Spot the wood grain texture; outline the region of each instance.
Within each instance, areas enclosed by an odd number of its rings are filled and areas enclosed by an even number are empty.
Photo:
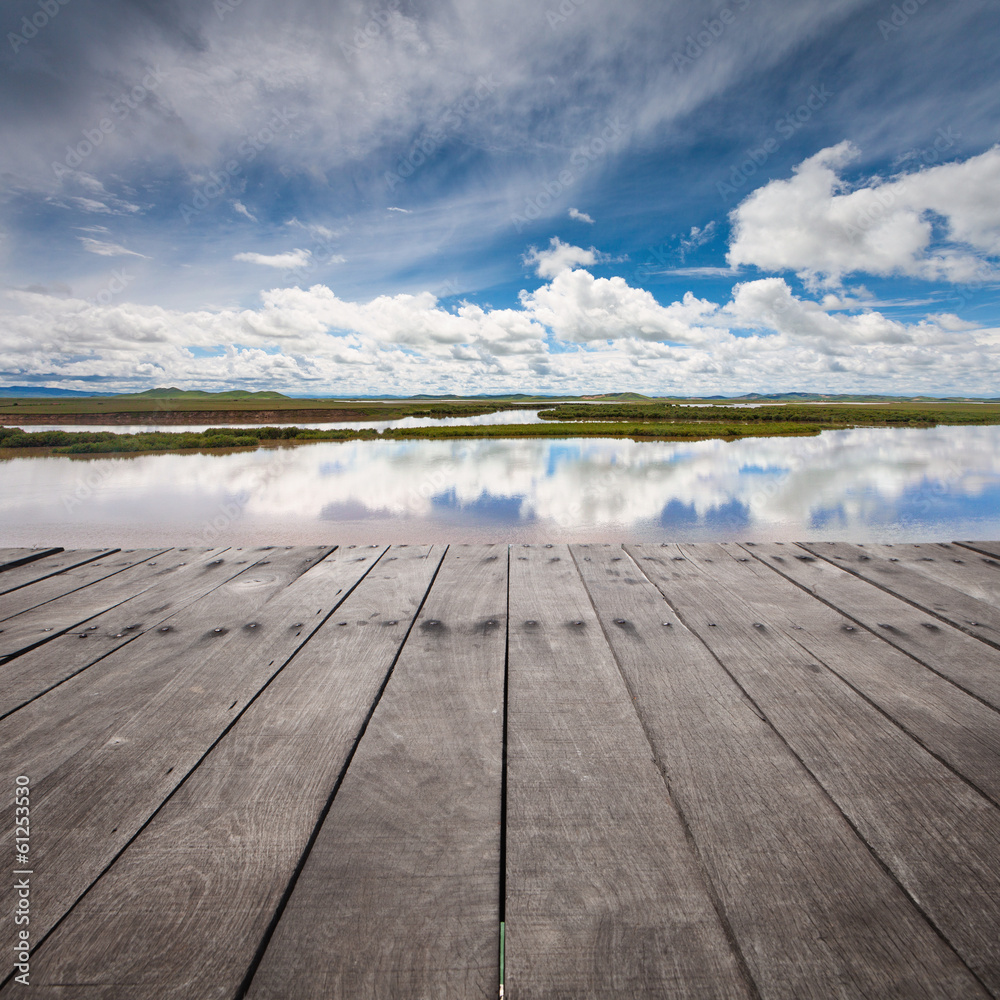
[[[303,549],[257,549],[246,552],[251,564],[246,570],[191,605],[168,626],[148,630],[132,643],[119,649],[0,721],[0,761],[9,762],[14,774],[28,772],[36,783],[92,741],[104,742],[156,694],[186,672],[196,671],[229,637],[251,621],[258,610],[323,557],[330,549],[314,547]],[[74,637],[55,642],[79,642]]]
[[[780,630],[760,626],[734,589],[721,586],[718,578],[692,572],[678,547],[625,546],[691,630],[700,636],[818,781],[894,877],[991,992],[1000,993],[1000,896],[994,890],[1000,879],[1000,811]]]
[[[62,547],[22,548],[0,548],[0,572],[5,572],[9,570],[64,551]]]
[[[699,639],[688,630],[632,560],[616,545],[573,545],[572,552],[674,799],[681,811],[760,996],[766,1000],[827,1000],[834,982],[841,998],[928,998],[988,996],[874,858],[826,794]],[[703,545],[692,548],[713,551],[718,547]]]
[[[508,681],[508,784],[506,852],[506,979],[510,996],[516,999],[593,997],[748,997],[750,993],[725,933],[620,674],[566,546],[516,546],[511,549]]]
[[[683,581],[685,565],[693,575],[711,577],[746,605],[764,627],[778,629],[882,710],[924,746],[975,785],[995,803],[1000,803],[1000,714],[901,651],[808,594],[735,544],[699,544],[678,546],[687,562],[673,564],[676,578]],[[892,621],[879,622],[880,633],[889,634],[896,627]]]
[[[247,972],[436,570],[442,550],[410,546],[391,550],[396,560],[378,565],[262,693],[32,958],[32,996],[62,998],[201,998],[232,998]]]
[[[939,580],[935,580],[900,563],[893,563],[886,559],[873,556],[867,548],[836,542],[819,542],[815,543],[799,543],[805,550],[824,559],[930,613],[967,633],[1000,649],[1000,607],[977,599]]]
[[[52,816],[33,862],[50,873],[37,892],[40,906],[54,917],[67,911],[186,776],[206,752],[374,563],[377,554],[359,556],[346,550],[342,558],[328,557],[255,612],[253,621],[230,631],[207,657],[191,658],[155,693],[133,684],[134,702],[127,717],[82,746],[35,787],[33,797],[37,808]]]
[[[153,585],[144,592],[89,620],[80,630],[61,634],[23,654],[0,663],[0,718],[30,700],[136,638],[144,631],[159,625],[186,605],[246,569],[252,560],[229,553],[227,549],[191,550],[187,558],[167,565],[155,575]],[[129,624],[123,627],[123,617]]]
[[[1000,652],[931,615],[797,546],[777,543],[747,543],[744,547],[748,555],[755,557],[855,623],[859,624],[996,709],[1000,709]]]
[[[0,623],[0,660],[51,639],[55,635],[85,623],[91,618],[116,606],[154,585],[156,569],[186,561],[187,556],[179,550],[133,550],[118,553],[38,582],[32,586],[15,591],[0,598],[0,614],[8,614]],[[52,596],[36,604],[37,598],[55,588],[66,588],[65,578],[74,576],[72,590]],[[26,604],[18,611],[13,608]]]
[[[31,585],[43,579],[63,573],[68,570],[120,552],[120,549],[61,550],[56,554],[36,562],[30,561],[24,565],[16,565],[5,570],[0,577],[0,597],[11,592]],[[4,602],[0,599],[0,615],[6,616],[4,609]]]
[[[248,992],[249,1000],[406,997],[410,998],[495,997],[499,980],[500,811],[507,589],[507,549],[493,546],[452,546],[353,758]]]
[[[907,568],[995,607],[1000,607],[1000,560],[949,543],[905,544],[898,543],[882,545],[867,543],[861,547],[870,554],[892,562],[898,562]]]
[[[953,543],[960,546],[986,555],[992,558],[1000,560],[1000,542],[996,541],[963,541]]]

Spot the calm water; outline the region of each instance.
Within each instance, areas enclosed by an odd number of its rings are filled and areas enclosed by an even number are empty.
[[[296,421],[293,426],[312,429],[374,429],[380,432],[390,428],[405,428],[459,425],[467,426],[475,425],[520,424],[542,423],[537,410],[515,410],[468,417],[438,418],[425,418],[409,417],[392,420],[307,423]],[[22,430],[30,433],[57,430],[69,432],[84,432],[107,431],[124,434],[131,434],[147,432],[200,432],[212,427],[254,427],[254,422],[248,421],[243,423],[221,424],[152,424],[130,425],[60,424],[20,425]]]
[[[156,455],[111,459],[29,458],[0,461],[0,545],[51,543],[67,546],[173,544],[238,544],[405,541],[726,540],[1000,538],[1000,427],[944,427],[932,429],[864,429],[826,432],[816,438],[752,439],[735,442],[645,443],[612,440],[472,441],[320,443],[292,448],[221,455]]]

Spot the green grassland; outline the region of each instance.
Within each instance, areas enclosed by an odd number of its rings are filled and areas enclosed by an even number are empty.
[[[747,408],[724,405],[685,406],[657,401],[643,403],[611,404],[565,403],[546,408],[539,413],[540,419],[556,421],[632,421],[655,422],[677,421],[714,423],[723,420],[738,420],[741,425],[756,425],[800,423],[816,424],[829,427],[868,426],[934,426],[940,424],[1000,424],[1000,403],[901,401],[890,404],[879,402],[850,405],[823,403],[764,405]]]
[[[213,394],[156,390],[149,393],[106,398],[0,400],[0,451],[4,457],[53,454],[84,455],[276,447],[321,441],[573,438],[630,438],[636,440],[685,440],[814,435],[824,430],[855,427],[916,427],[1000,424],[1000,401],[987,401],[873,398],[854,405],[819,399],[804,403],[800,395],[786,403],[771,402],[750,409],[712,400],[708,405],[682,406],[675,400],[650,399],[632,394],[613,394],[587,402],[537,398],[460,400],[453,398],[371,401],[290,399],[275,393],[235,393]],[[391,420],[403,417],[468,417],[524,407],[538,409],[543,423],[390,428],[382,432],[341,426],[349,421]],[[15,425],[32,423],[157,424],[215,422],[227,424],[243,418],[243,425],[213,427],[201,433],[160,431],[121,435],[108,430],[26,433]],[[332,424],[322,429],[295,427],[294,421]]]

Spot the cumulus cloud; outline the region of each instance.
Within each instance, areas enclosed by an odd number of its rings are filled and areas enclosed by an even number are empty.
[[[588,214],[574,207],[570,207],[568,213],[569,218],[578,221],[584,222],[593,225],[595,220]]]
[[[466,391],[474,383],[482,392],[521,388],[564,393],[628,387],[647,392],[733,392],[766,385],[773,388],[856,391],[884,389],[886,379],[915,391],[993,392],[997,330],[980,329],[952,314],[929,315],[914,324],[894,319],[848,295],[826,294],[819,302],[796,295],[784,279],[773,277],[736,284],[729,301],[717,302],[688,293],[666,305],[621,277],[601,278],[572,265],[574,248],[559,243],[551,248],[565,264],[535,290],[521,292],[517,308],[493,309],[465,301],[446,309],[433,293],[381,295],[362,302],[342,298],[326,285],[275,288],[263,293],[257,308],[184,311],[122,301],[103,304],[37,291],[8,291],[0,356],[0,372],[17,372],[17,378],[56,374],[68,388],[97,375],[119,388],[154,383],[250,384],[358,392]]]
[[[847,141],[823,150],[799,164],[790,179],[773,180],[748,196],[731,214],[733,235],[727,259],[731,265],[753,265],[768,271],[793,271],[812,285],[837,284],[849,273],[862,272],[881,276],[902,275],[929,280],[969,282],[998,274],[990,258],[1000,256],[1000,145],[977,156],[886,179],[875,177],[853,186],[842,178],[842,170],[861,154],[853,144]]]
[[[532,247],[524,257],[524,263],[535,268],[538,276],[544,278],[551,278],[563,271],[581,265],[591,266],[597,262],[598,254],[594,248],[587,249],[564,243],[557,237],[551,237],[549,250],[542,250]]]
[[[269,255],[252,252],[244,252],[234,255],[234,261],[251,263],[269,267],[285,269],[293,269],[306,267],[310,262],[312,255],[309,249],[296,249],[281,254]]]

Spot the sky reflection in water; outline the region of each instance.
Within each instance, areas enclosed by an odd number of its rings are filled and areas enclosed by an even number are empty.
[[[654,540],[931,539],[1000,538],[1000,427],[942,427],[931,429],[862,429],[826,432],[817,437],[669,443],[593,440],[436,441],[321,443],[279,450],[216,455],[148,455],[127,459],[21,458],[0,462],[0,545],[47,543],[69,546],[208,545],[327,542]]]

